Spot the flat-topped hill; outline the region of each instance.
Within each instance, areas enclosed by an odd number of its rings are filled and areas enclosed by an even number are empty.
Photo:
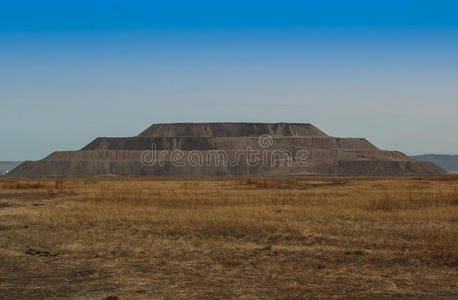
[[[176,123],[154,124],[140,134],[139,136],[148,137],[247,137],[251,136],[257,137],[264,134],[268,134],[273,137],[280,136],[327,136],[326,134],[311,124],[303,123],[234,123],[227,122],[223,123]]]
[[[154,124],[137,136],[121,138],[100,137],[96,139],[78,151],[64,151],[56,152],[39,161],[24,162],[8,175],[14,177],[83,177],[106,176],[188,176],[192,177],[211,176],[295,176],[299,175],[340,176],[393,176],[416,175],[439,175],[447,173],[432,163],[416,161],[397,151],[388,151],[379,149],[364,138],[339,138],[329,136],[311,124],[293,123],[170,123],[168,124]]]

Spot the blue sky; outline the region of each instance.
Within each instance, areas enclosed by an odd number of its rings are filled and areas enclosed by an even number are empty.
[[[2,1],[0,7],[0,160],[40,159],[54,150],[78,150],[97,136],[133,136],[155,122],[257,121],[262,122],[311,122],[331,135],[365,137],[381,148],[404,151],[409,154],[434,153],[458,154],[458,117],[458,3],[451,1],[399,1],[70,1]]]

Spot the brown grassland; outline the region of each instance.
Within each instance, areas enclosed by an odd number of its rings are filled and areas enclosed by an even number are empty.
[[[124,299],[277,299],[403,297],[430,299],[458,297],[458,177],[442,177],[438,178],[304,178],[172,179],[0,179],[0,299],[103,299],[112,295]]]

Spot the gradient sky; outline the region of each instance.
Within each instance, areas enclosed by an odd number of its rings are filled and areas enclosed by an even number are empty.
[[[452,1],[205,1],[4,1],[0,2],[0,160],[38,160],[55,150],[77,150],[98,136],[135,136],[154,122],[254,121],[259,122],[303,122],[312,123],[330,135],[345,137],[365,137],[382,149],[399,150],[409,154],[438,153],[458,154],[458,2]]]

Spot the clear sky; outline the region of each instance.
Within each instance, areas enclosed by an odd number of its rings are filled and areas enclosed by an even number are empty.
[[[330,135],[346,137],[366,137],[380,148],[403,151],[409,154],[438,153],[458,154],[458,3],[454,1],[389,0],[379,1],[83,1],[0,1],[0,160],[39,160],[54,150],[77,150],[98,136],[135,136],[154,122],[254,121],[259,122],[310,122]]]

